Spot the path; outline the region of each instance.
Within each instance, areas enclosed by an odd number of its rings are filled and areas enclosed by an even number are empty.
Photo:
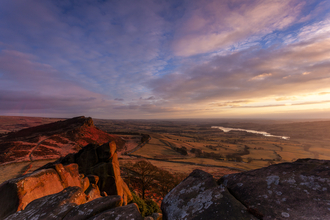
[[[216,165],[202,164],[190,162],[178,161],[173,161],[161,159],[151,158],[146,157],[138,155],[128,155],[132,157],[142,158],[148,160],[160,161],[165,162],[175,163],[184,164],[200,166],[209,167],[211,167],[224,168],[239,171],[246,171],[248,170],[232,167]]]
[[[52,136],[45,138],[37,143],[36,147],[32,149],[32,150],[29,155],[30,161],[34,161],[33,160],[32,156],[34,151],[38,149],[39,145],[43,143],[41,142],[43,142],[51,137]]]

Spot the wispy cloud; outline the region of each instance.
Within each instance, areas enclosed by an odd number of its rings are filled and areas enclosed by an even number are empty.
[[[263,80],[268,77],[272,76],[272,74],[270,73],[265,73],[258,75],[248,80],[248,81],[255,80]]]
[[[275,104],[267,105],[259,105],[243,106],[234,106],[232,107],[239,108],[262,108],[275,107],[292,106],[309,105],[321,104],[330,103],[330,100],[326,100],[322,101],[314,101],[308,102],[292,103]]]

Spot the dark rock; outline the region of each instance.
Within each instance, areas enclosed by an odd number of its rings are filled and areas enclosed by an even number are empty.
[[[107,162],[109,159],[113,157],[116,151],[116,145],[114,141],[112,142],[106,143],[98,147],[97,147],[96,151],[98,156],[99,161],[102,162]]]
[[[110,196],[106,197],[102,197],[86,203],[75,207],[65,216],[63,220],[84,220],[94,216],[104,211],[115,208],[121,206],[122,202],[122,200],[120,196]]]
[[[162,214],[160,213],[154,213],[150,216],[148,216],[143,219],[145,220],[162,220]]]
[[[91,184],[98,184],[99,178],[98,176],[94,175],[88,175],[87,177],[89,180]]]
[[[89,144],[83,148],[76,154],[75,155],[75,164],[76,162],[79,166],[79,172],[85,174],[86,176],[90,174],[92,174],[91,167],[96,165],[99,162],[98,157],[96,150],[96,148],[98,145],[93,144]]]
[[[85,193],[87,196],[88,201],[90,201],[98,198],[101,197],[101,194],[99,189],[97,185],[95,184],[90,184],[88,188],[85,192]]]
[[[14,183],[7,181],[0,185],[0,193],[1,197],[0,200],[0,219],[2,219],[11,214],[16,212],[19,205],[19,197],[17,193],[17,185]]]
[[[115,208],[108,211],[103,212],[100,214],[99,214],[94,217],[93,217],[88,220],[100,220],[107,219],[126,220],[133,220],[131,219],[138,220],[143,220],[143,218],[140,213],[136,204],[134,203],[128,205]]]
[[[77,187],[69,187],[58,193],[43,197],[35,200],[28,204],[24,210],[15,213],[7,217],[6,220],[29,219],[47,220],[50,219],[61,219],[76,206],[85,203],[86,199],[84,194],[81,188]]]
[[[154,220],[162,220],[162,214],[160,213],[154,213],[150,216],[153,217]]]
[[[218,186],[212,175],[200,170],[194,170],[187,178],[165,196],[162,203],[161,208],[163,212],[163,219],[168,220],[180,220],[225,219],[239,220],[242,219],[256,219],[255,217],[248,213],[246,208],[230,194],[226,188],[222,186]]]
[[[268,167],[241,173],[228,175],[221,178],[218,182],[224,184],[236,198],[248,207],[251,212],[255,212],[263,215],[263,220],[274,219],[295,219],[299,220],[316,219],[330,219],[330,161],[315,160],[309,159],[302,159],[292,163],[285,163],[274,165]]]

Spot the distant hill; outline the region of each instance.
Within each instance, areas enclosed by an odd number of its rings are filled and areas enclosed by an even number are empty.
[[[83,116],[65,120],[23,129],[15,132],[10,132],[6,134],[2,134],[0,137],[0,164],[11,162],[30,161],[45,159],[54,159],[72,153],[76,153],[84,146],[90,143],[101,144],[111,141],[115,141],[119,150],[125,145],[125,141],[116,135],[111,135],[95,127],[92,119]]]
[[[33,127],[54,122],[61,120],[65,120],[66,119],[57,118],[53,118],[35,117],[15,116],[0,116],[0,134],[2,133],[6,133],[16,131],[27,128],[32,127]]]

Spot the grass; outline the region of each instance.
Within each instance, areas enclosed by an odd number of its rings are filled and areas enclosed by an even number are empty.
[[[34,170],[35,170],[44,165],[50,162],[56,161],[54,160],[38,160],[40,161],[28,162],[20,162],[11,164],[3,165],[0,166],[0,171],[1,175],[0,176],[0,184],[5,181],[9,179],[15,178],[20,176],[25,173],[30,173]],[[28,172],[27,170],[28,168]]]

